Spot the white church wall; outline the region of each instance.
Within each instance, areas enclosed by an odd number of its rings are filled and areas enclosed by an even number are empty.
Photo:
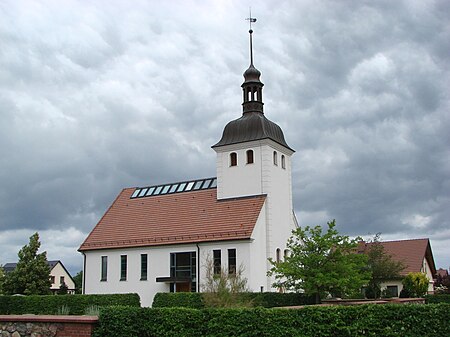
[[[263,246],[262,234],[258,234],[257,240],[211,242],[207,243],[192,244],[149,247],[113,249],[85,252],[86,262],[84,271],[86,276],[84,287],[84,293],[89,294],[138,293],[140,297],[142,306],[151,306],[154,295],[158,292],[170,292],[170,284],[156,282],[156,277],[170,277],[170,253],[189,252],[196,252],[197,259],[200,255],[200,280],[196,288],[202,290],[202,285],[205,281],[206,269],[206,260],[208,256],[212,257],[212,250],[221,249],[222,266],[228,269],[228,249],[236,249],[236,260],[238,268],[242,263],[244,270],[244,275],[248,280],[251,291],[258,291],[265,280],[264,254],[256,250]],[[148,271],[147,280],[141,281],[141,254],[148,254]],[[121,255],[127,255],[127,278],[124,282],[120,280]],[[101,281],[101,266],[102,256],[107,256],[108,260],[107,269],[107,281]]]

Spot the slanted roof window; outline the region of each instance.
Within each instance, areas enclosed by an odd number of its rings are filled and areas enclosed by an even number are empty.
[[[158,186],[155,190],[153,195],[159,195],[162,189],[162,186]]]
[[[161,192],[161,194],[166,194],[168,191],[170,187],[170,185],[165,185],[167,186],[164,186]]]
[[[195,184],[193,189],[196,190],[200,189],[201,185],[202,187],[203,181],[197,181]]]
[[[146,196],[150,196],[153,192],[155,189],[155,187],[150,187],[147,192],[146,195]]]
[[[136,189],[132,195],[131,198],[133,198],[137,197],[141,190],[142,189]]]
[[[194,184],[194,182],[189,182],[186,187],[185,191],[190,191],[192,188]]]
[[[186,187],[186,183],[181,183],[178,188],[177,191],[177,192],[181,192],[184,191],[185,187]]]
[[[147,191],[147,188],[143,188],[139,194],[139,198],[140,197],[144,196]]]
[[[178,184],[173,184],[175,185],[172,185],[169,191],[169,193],[173,193],[177,190]]]
[[[206,180],[205,180],[203,184],[202,189],[207,189],[211,183],[212,179],[208,179]]]
[[[217,179],[215,178],[210,186],[210,188],[214,188],[217,187]]]

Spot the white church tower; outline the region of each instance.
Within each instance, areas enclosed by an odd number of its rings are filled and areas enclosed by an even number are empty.
[[[218,200],[264,194],[267,195],[265,208],[266,226],[265,231],[266,249],[266,258],[282,259],[287,239],[296,225],[293,209],[291,175],[291,157],[294,151],[286,142],[281,128],[265,116],[263,110],[262,90],[264,85],[260,80],[261,73],[253,66],[252,36],[253,32],[250,28],[250,65],[243,75],[245,80],[241,86],[243,90],[243,113],[241,117],[230,122],[225,126],[221,140],[211,147],[217,152],[217,196]],[[271,280],[267,280],[267,289],[269,289]],[[267,261],[266,268],[270,268]]]

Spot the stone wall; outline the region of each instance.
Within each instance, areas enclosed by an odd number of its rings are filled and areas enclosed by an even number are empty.
[[[44,315],[40,316],[36,315],[0,315],[0,337],[91,337],[94,328],[98,321],[98,316],[54,316]]]

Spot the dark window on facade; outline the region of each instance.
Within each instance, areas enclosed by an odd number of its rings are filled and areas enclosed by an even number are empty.
[[[289,250],[287,249],[285,249],[284,252],[284,259],[286,259],[287,258],[289,254]]]
[[[230,166],[237,166],[237,153],[233,152],[230,155]]]
[[[387,296],[392,297],[398,297],[398,286],[387,286],[386,291]]]
[[[281,258],[281,252],[280,248],[277,248],[276,253],[276,262],[280,262]]]
[[[101,259],[101,281],[107,281],[107,265],[108,257],[106,256],[102,256]]]
[[[254,154],[253,150],[249,150],[246,152],[247,158],[247,164],[253,164],[254,162]]]
[[[188,290],[192,292],[196,292],[196,252],[186,252],[182,253],[170,253],[170,277],[176,278],[178,283],[170,285],[171,292],[178,291]],[[190,289],[185,288],[190,284]],[[186,279],[186,282],[179,282]]]
[[[285,157],[283,154],[281,157],[281,165],[284,170],[286,167],[285,161]]]
[[[50,276],[50,281],[53,285],[55,282],[55,276]]]
[[[127,278],[127,255],[121,255],[121,266],[120,281],[125,281]]]
[[[221,271],[221,250],[213,250],[213,261],[214,275],[220,275]]]
[[[65,282],[65,277],[64,276],[60,276],[60,285],[64,284]]]
[[[237,269],[236,262],[236,249],[228,249],[228,270],[229,274],[235,274]]]
[[[274,151],[273,154],[273,161],[274,165],[278,165],[278,156],[276,151]]]
[[[146,254],[141,254],[141,276],[140,280],[147,280],[148,261],[148,255]]]

